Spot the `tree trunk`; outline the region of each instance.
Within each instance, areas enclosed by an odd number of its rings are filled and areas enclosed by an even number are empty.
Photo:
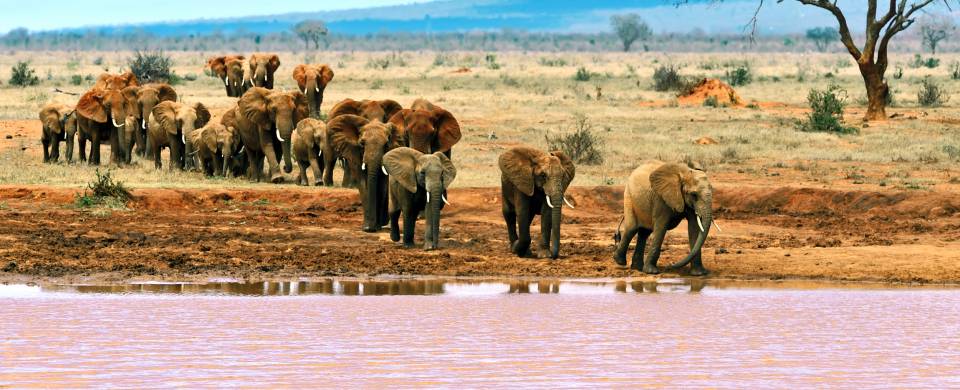
[[[864,120],[868,121],[877,120],[886,120],[887,116],[885,110],[887,103],[889,88],[884,78],[883,72],[877,64],[871,63],[860,64],[859,68],[865,83],[866,90],[868,101],[868,105]]]

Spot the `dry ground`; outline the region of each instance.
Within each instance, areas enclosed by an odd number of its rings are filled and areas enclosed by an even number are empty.
[[[960,57],[946,54],[939,69],[910,69],[906,54],[893,59],[904,71],[903,79],[891,79],[897,105],[888,112],[899,117],[862,127],[859,135],[843,136],[798,132],[793,123],[804,114],[807,91],[836,83],[850,91],[847,122],[860,127],[862,86],[850,59],[842,54],[669,54],[495,53],[499,70],[486,66],[485,53],[401,52],[402,67],[394,53],[282,53],[278,88],[295,88],[289,72],[302,61],[330,63],[337,75],[325,95],[324,112],[342,98],[392,98],[405,105],[422,96],[450,109],[461,121],[464,137],[453,154],[459,173],[444,221],[444,250],[427,254],[394,248],[385,234],[361,235],[355,191],[252,184],[238,179],[207,179],[196,173],[156,172],[146,164],[114,170],[114,175],[136,189],[137,198],[126,211],[73,209],[73,195],[94,176],[90,166],[40,164],[38,107],[51,100],[73,103],[76,97],[50,92],[54,87],[82,93],[91,82],[71,86],[70,77],[120,71],[129,53],[15,53],[0,57],[0,79],[7,80],[13,62],[27,58],[43,80],[39,87],[0,88],[0,239],[10,244],[0,249],[0,265],[6,279],[39,278],[175,279],[232,276],[419,274],[466,275],[625,276],[631,272],[616,269],[610,259],[612,233],[619,216],[619,186],[638,161],[650,158],[703,161],[718,192],[716,206],[724,232],[712,235],[704,260],[718,277],[757,278],[811,278],[944,283],[959,283],[960,161],[960,100],[953,99],[941,108],[916,108],[918,80],[931,75],[951,92],[960,91],[960,83],[949,79],[949,65]],[[575,113],[586,115],[604,142],[604,164],[579,167],[572,198],[581,207],[567,212],[562,261],[519,260],[507,255],[499,212],[497,154],[521,142],[545,147],[544,135],[570,131]],[[736,91],[756,108],[717,108],[678,105],[672,93],[651,91],[653,68],[666,62],[679,65],[683,74],[717,77],[746,59],[756,80]],[[176,74],[198,76],[176,87],[185,101],[201,101],[220,113],[232,104],[217,80],[202,73],[207,53],[173,53]],[[665,261],[683,255],[681,233],[671,233]],[[588,82],[576,82],[572,77],[581,66],[596,74]],[[719,141],[719,145],[696,145],[692,141],[706,135]],[[386,70],[367,65],[389,57],[394,61]],[[564,66],[546,65],[560,59]]]

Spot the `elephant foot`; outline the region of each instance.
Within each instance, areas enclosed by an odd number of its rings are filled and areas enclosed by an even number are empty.
[[[642,267],[641,271],[647,274],[659,274],[660,272],[659,268],[655,265],[651,264],[646,264]]]
[[[365,232],[370,233],[374,233],[379,231],[380,229],[379,227],[373,226],[364,226],[362,230]]]
[[[411,242],[404,242],[403,245],[404,248],[407,249],[412,249],[415,247],[415,243]]]
[[[437,247],[430,243],[426,243],[423,248],[424,251],[429,251],[436,250],[437,248]]]
[[[709,274],[708,270],[701,266],[702,267],[695,267],[690,269],[689,275],[694,276],[704,276]]]
[[[621,268],[625,268],[626,266],[626,255],[624,254],[615,253],[613,257],[613,259],[617,265],[617,266]]]
[[[395,242],[399,242],[400,240],[400,236],[399,232],[391,231],[391,241]]]
[[[275,184],[279,184],[284,182],[284,178],[282,174],[278,173],[271,177],[271,182]]]
[[[314,184],[314,186],[324,186],[324,183],[321,181],[316,181]]]

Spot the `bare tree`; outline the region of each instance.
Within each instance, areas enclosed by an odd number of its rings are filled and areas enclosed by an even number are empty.
[[[885,111],[889,92],[889,87],[884,77],[888,64],[888,47],[893,37],[908,28],[916,22],[917,12],[935,3],[947,5],[951,2],[960,2],[960,0],[890,0],[885,12],[878,14],[878,0],[858,0],[867,2],[866,27],[864,32],[865,40],[862,48],[856,45],[844,14],[838,5],[838,0],[794,0],[801,4],[813,6],[830,12],[838,22],[840,40],[857,63],[865,84],[868,101],[867,111],[864,120],[882,120],[887,118]],[[756,33],[757,16],[765,0],[758,0],[758,6],[750,20],[752,27],[752,35]],[[689,0],[676,0],[677,4],[689,3]],[[787,0],[777,0],[778,4]],[[712,0],[717,3],[724,0]]]
[[[306,50],[309,50],[309,43],[313,41],[315,49],[319,49],[319,42],[322,38],[326,44],[326,37],[329,32],[324,22],[320,20],[304,20],[293,26],[293,30],[298,37],[299,37],[304,41]]]
[[[632,13],[631,14],[617,15],[611,16],[611,25],[614,31],[622,41],[624,52],[628,52],[632,44],[638,39],[645,40],[652,36],[652,31],[647,23],[641,19],[639,15]]]
[[[939,42],[947,38],[955,29],[955,25],[952,18],[942,15],[930,15],[920,19],[918,23],[920,28],[920,32],[922,39],[923,46],[927,48],[935,55]]]

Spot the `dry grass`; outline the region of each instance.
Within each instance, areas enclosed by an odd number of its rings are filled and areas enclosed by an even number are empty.
[[[384,69],[366,65],[395,54],[326,52],[308,56],[282,53],[277,88],[291,90],[296,87],[290,75],[293,66],[304,61],[329,63],[337,75],[325,92],[324,112],[343,98],[392,98],[407,106],[416,98],[425,97],[453,112],[461,120],[464,136],[452,155],[461,172],[455,186],[498,186],[500,174],[493,168],[500,151],[523,142],[544,148],[544,135],[569,130],[576,114],[586,114],[603,140],[604,164],[579,167],[575,185],[619,184],[640,159],[691,160],[703,161],[713,173],[750,173],[781,162],[794,167],[825,162],[828,172],[843,177],[837,165],[895,165],[909,171],[919,165],[928,170],[948,171],[957,164],[948,147],[960,148],[960,134],[948,119],[959,116],[958,99],[950,99],[945,107],[918,109],[915,102],[920,81],[928,75],[938,80],[950,95],[960,91],[960,82],[950,79],[948,65],[935,69],[905,69],[903,80],[890,79],[898,106],[889,112],[919,119],[899,119],[863,128],[860,135],[844,136],[798,132],[793,122],[804,113],[808,90],[837,84],[849,91],[851,105],[845,120],[860,126],[862,86],[859,76],[849,56],[837,54],[496,53],[499,70],[485,66],[485,52],[443,53],[443,65],[435,65],[437,52],[406,52]],[[7,80],[14,62],[29,59],[41,79],[41,86],[24,88],[0,87],[0,119],[34,119],[40,106],[50,101],[74,104],[76,97],[50,92],[54,88],[82,93],[92,82],[70,85],[71,76],[120,71],[131,53],[16,52],[0,57],[0,79]],[[760,108],[677,107],[672,93],[652,91],[652,70],[665,63],[678,66],[682,75],[718,77],[747,60],[755,82],[737,89],[739,95]],[[39,133],[22,141],[24,152],[7,140],[0,157],[0,184],[28,183],[81,186],[93,177],[93,168],[40,163]],[[177,75],[198,77],[176,87],[185,102],[202,101],[219,114],[236,100],[226,97],[218,79],[204,75],[205,58],[216,53],[172,52]],[[197,173],[155,172],[150,162],[140,161],[139,167],[116,169],[114,175],[132,187],[182,187],[267,186],[234,179],[206,179]],[[593,74],[589,82],[574,82],[574,75],[581,66]],[[720,141],[720,145],[698,146],[692,141],[705,135]],[[908,54],[894,57],[891,69],[912,59]],[[940,55],[942,65],[959,60],[960,55]],[[93,62],[102,57],[102,66]]]

